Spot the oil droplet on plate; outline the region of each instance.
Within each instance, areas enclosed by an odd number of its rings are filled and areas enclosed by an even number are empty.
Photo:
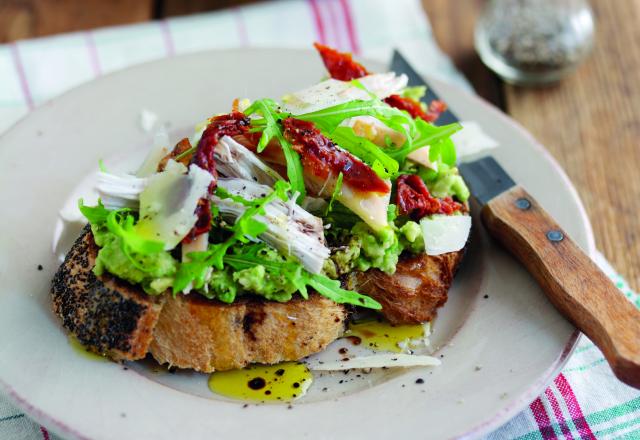
[[[385,321],[379,320],[367,320],[350,322],[345,333],[345,337],[359,340],[358,344],[376,351],[387,351],[400,353],[405,352],[411,347],[413,340],[421,341],[428,336],[428,331],[423,324],[411,325],[393,325]]]
[[[236,399],[246,401],[261,402],[265,401],[288,402],[302,397],[307,391],[313,380],[313,375],[305,365],[295,362],[286,362],[281,364],[271,365],[252,365],[243,369],[215,372],[210,375],[208,383],[211,391],[217,394]]]
[[[91,360],[104,362],[108,360],[106,357],[92,352],[82,345],[75,336],[69,334],[68,339],[69,343],[74,352],[83,357]]]

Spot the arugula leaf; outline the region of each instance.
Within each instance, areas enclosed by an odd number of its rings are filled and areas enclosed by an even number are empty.
[[[281,262],[273,261],[267,261],[259,256],[259,251],[265,246],[260,244],[244,247],[241,254],[233,254],[225,256],[224,262],[236,270],[242,270],[258,265],[264,266],[267,271],[274,276],[284,276],[293,283],[304,298],[308,298],[307,286],[311,287],[320,294],[338,303],[346,303],[378,310],[381,309],[381,305],[371,298],[349,290],[341,289],[339,281],[330,279],[323,275],[309,273],[298,263],[290,261]]]
[[[241,253],[232,254],[224,256],[224,262],[237,271],[251,268],[257,265],[262,265],[269,274],[273,276],[282,276],[293,284],[299,292],[303,298],[308,299],[308,293],[306,287],[306,283],[303,282],[303,272],[306,272],[301,264],[289,260],[281,262],[269,260],[264,258],[259,254],[261,250],[267,247],[262,244],[253,244],[255,245],[245,246],[241,249]]]
[[[144,267],[132,254],[132,252],[142,256],[148,256],[158,254],[164,251],[164,242],[158,241],[148,240],[139,236],[135,230],[135,219],[132,215],[128,214],[131,210],[127,208],[116,210],[107,210],[99,199],[97,206],[91,207],[84,205],[83,199],[79,199],[78,204],[79,210],[87,219],[93,228],[105,228],[114,235],[120,238],[121,248],[123,253],[134,267],[143,272],[152,272],[153,268]]]
[[[380,178],[385,179],[393,176],[399,171],[399,163],[387,154],[382,148],[365,138],[356,135],[351,127],[338,126],[330,136],[331,140],[363,161],[372,167],[372,168]]]
[[[330,135],[332,134],[342,121],[351,117],[367,115],[372,116],[379,120],[390,128],[404,134],[407,139],[407,142],[410,146],[412,137],[416,129],[415,122],[411,116],[407,113],[398,109],[391,107],[382,101],[377,99],[367,100],[369,101],[356,100],[308,113],[296,116],[297,119],[313,122],[320,130]]]
[[[99,226],[105,223],[108,215],[111,211],[105,208],[100,199],[98,201],[98,205],[94,207],[85,206],[82,198],[78,200],[78,207],[80,211],[83,215],[88,220],[90,224]]]
[[[454,123],[443,126],[436,126],[421,119],[416,119],[415,124],[417,135],[411,144],[406,144],[402,147],[398,149],[387,149],[385,152],[391,157],[402,163],[411,152],[428,145],[431,147],[430,154],[430,160],[432,153],[434,158],[443,156],[448,161],[452,160],[455,164],[455,147],[449,137],[454,133],[460,130],[463,127],[458,123]]]
[[[164,243],[160,241],[148,240],[142,237],[135,231],[134,226],[135,220],[133,216],[128,214],[126,216],[121,210],[109,212],[106,221],[106,225],[109,231],[121,238],[122,242],[123,250],[127,253],[131,251],[144,255],[149,255],[158,253],[164,250]]]
[[[266,147],[271,139],[275,137],[279,142],[281,146],[285,157],[287,169],[287,177],[294,191],[299,193],[298,200],[303,200],[306,194],[302,164],[299,156],[291,144],[284,136],[279,122],[290,115],[278,112],[278,103],[270,99],[263,99],[254,102],[245,112],[246,115],[258,114],[263,117],[263,121],[257,120],[251,121],[254,127],[262,130],[262,135],[257,147],[257,152],[262,152]]]
[[[347,304],[351,304],[376,310],[379,310],[383,307],[377,301],[369,297],[353,291],[342,289],[338,280],[333,280],[318,274],[310,274],[307,284],[316,290],[320,294],[338,303]]]
[[[447,165],[452,166],[456,165],[456,151],[455,146],[453,142],[450,138],[446,138],[442,140],[431,145],[429,153],[429,158],[432,162],[436,162],[440,161]]]
[[[325,210],[324,214],[325,218],[331,211],[332,210],[334,201],[340,196],[342,192],[343,174],[344,173],[340,172],[336,181],[336,182],[332,195],[328,204]]]
[[[265,197],[249,200],[232,194],[219,186],[216,190],[216,195],[222,199],[230,199],[247,207],[243,213],[229,229],[231,236],[221,243],[210,244],[207,251],[199,252],[193,252],[186,255],[191,261],[181,263],[174,280],[173,287],[173,294],[182,291],[192,282],[195,289],[203,288],[207,272],[212,267],[222,271],[225,256],[229,248],[238,242],[247,243],[252,239],[256,239],[261,234],[267,230],[267,225],[253,218],[256,215],[261,215],[265,213],[265,206],[277,198],[287,201],[287,192],[291,189],[291,185],[283,181],[277,181],[272,192]]]
[[[264,118],[264,126],[262,133],[257,149],[259,153],[263,151],[273,137],[279,138],[279,133],[281,136],[281,131],[278,122],[285,117],[278,110],[278,105],[273,99],[262,99],[256,101],[246,109],[245,113],[246,115],[259,114]]]
[[[147,240],[138,235],[134,228],[135,218],[129,214],[130,209],[126,208],[115,210],[107,210],[99,199],[98,205],[94,207],[85,206],[82,198],[78,203],[79,210],[87,219],[92,226],[100,227],[105,226],[112,233],[117,236],[122,240],[123,249],[127,254],[131,251],[144,255],[154,254],[164,250],[164,243],[160,241]]]
[[[193,252],[188,254],[190,261],[179,264],[172,286],[172,291],[174,298],[178,292],[182,292],[191,282],[194,289],[199,289],[203,287],[206,280],[207,272],[212,265],[209,261],[218,258],[212,254],[216,250],[211,247],[216,245],[210,245],[209,251],[200,252]],[[221,252],[221,248],[218,252]]]

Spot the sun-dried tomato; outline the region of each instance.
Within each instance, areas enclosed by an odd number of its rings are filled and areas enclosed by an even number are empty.
[[[209,192],[213,193],[217,185],[217,175],[214,153],[215,148],[221,138],[226,135],[231,136],[236,136],[247,133],[250,125],[250,119],[242,113],[237,111],[233,111],[229,114],[213,117],[203,133],[190,163],[194,164],[207,171],[214,177],[209,187]],[[195,211],[197,218],[196,224],[194,226],[183,240],[183,242],[188,243],[192,241],[198,236],[210,230],[212,217],[210,203],[208,199],[202,197],[199,201]]]
[[[411,98],[405,97],[398,95],[392,95],[383,100],[388,104],[393,107],[406,111],[414,118],[420,118],[428,122],[433,122],[448,108],[444,102],[437,100],[433,100],[430,104],[427,112],[425,112],[422,107],[420,102]]]
[[[427,114],[433,121],[437,120],[439,116],[443,113],[447,111],[447,104],[440,100],[432,100],[429,105]]]
[[[201,198],[198,203],[194,212],[197,218],[197,220],[195,224],[189,232],[186,237],[183,238],[182,243],[189,243],[196,239],[200,235],[209,231],[211,227],[212,216],[210,202],[207,198]]]
[[[369,74],[365,67],[353,60],[352,55],[348,53],[339,52],[332,48],[318,43],[314,43],[314,46],[318,51],[322,59],[324,64],[332,78],[343,81],[349,81],[355,79],[360,78]]]
[[[343,183],[359,191],[385,193],[390,191],[389,185],[383,180],[367,165],[351,154],[338,148],[316,128],[313,123],[292,118],[288,118],[283,121],[284,133],[285,138],[293,144],[293,148],[300,154],[302,165],[306,172],[312,174],[316,177],[325,179],[331,176],[337,177],[341,172],[343,175]]]
[[[444,214],[449,215],[457,211],[462,211],[464,207],[461,203],[455,201],[450,197],[446,197],[442,199],[431,196],[423,180],[418,175],[401,175],[397,180],[397,190],[396,201],[400,214],[409,216],[416,221],[427,215],[438,214]]]
[[[231,136],[235,136],[243,134],[247,132],[250,124],[250,119],[242,113],[234,110],[232,113],[214,117],[204,131],[199,142],[195,153],[192,159],[192,163],[196,164],[201,168],[210,172],[214,178],[210,186],[210,192],[215,189],[217,182],[217,173],[215,165],[214,150],[220,139],[226,135]]]

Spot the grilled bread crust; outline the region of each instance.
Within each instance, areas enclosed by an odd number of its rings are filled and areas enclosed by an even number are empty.
[[[273,364],[284,361],[295,361],[322,350],[343,333],[346,314],[344,307],[317,294],[311,294],[308,300],[298,298],[285,303],[255,299],[245,299],[229,304],[207,300],[195,295],[168,298],[161,313],[160,319],[154,331],[154,338],[149,351],[157,361],[181,368],[190,368],[204,372],[241,368],[251,363]]]
[[[377,269],[371,269],[365,272],[354,272],[348,275],[347,284],[359,292],[372,297],[382,304],[382,314],[393,324],[415,324],[430,321],[436,316],[437,309],[445,304],[452,281],[464,253],[464,249],[459,251],[435,256],[431,256],[424,254],[411,256],[403,254],[400,258],[394,274],[387,274]]]
[[[174,299],[168,294],[150,296],[139,288],[106,273],[98,277],[92,272],[98,251],[90,230],[87,228],[77,240],[54,277],[52,285],[53,310],[61,318],[63,326],[76,337],[82,345],[97,353],[104,354],[115,360],[135,360],[143,358],[150,352],[160,363],[207,372],[237,368],[256,362],[270,364],[288,360],[296,360],[321,350],[343,333],[346,311],[344,307],[316,294],[311,294],[308,300],[297,299],[284,303],[255,299],[243,299],[231,305],[193,295],[179,295]]]
[[[98,249],[88,226],[76,241],[53,279],[51,292],[53,301],[53,310],[61,319],[64,327],[77,337],[80,343],[98,353],[107,355],[116,360],[134,360],[144,358],[153,337],[153,329],[157,323],[164,300],[164,296],[151,296],[146,294],[139,288],[106,273],[98,277],[93,272]]]
[[[65,327],[87,348],[116,360],[135,360],[143,358],[149,353],[160,363],[207,372],[240,368],[252,363],[270,364],[299,359],[322,350],[330,343],[342,335],[347,314],[345,307],[317,294],[311,294],[308,300],[297,299],[284,303],[244,297],[231,305],[193,295],[172,297],[168,295],[150,296],[139,288],[106,273],[98,277],[92,271],[99,250],[88,226],[72,248],[54,278],[52,286],[53,308]],[[420,255],[414,256],[402,255],[395,273],[390,275],[375,269],[350,274],[346,282],[348,286],[374,298],[383,305],[382,313],[392,324],[413,324],[433,320],[438,308],[444,304],[456,270],[465,251],[460,251],[436,256]]]

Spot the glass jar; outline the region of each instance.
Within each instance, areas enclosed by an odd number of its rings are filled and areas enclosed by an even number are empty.
[[[484,64],[509,83],[525,85],[545,84],[558,80],[575,69],[591,50],[594,38],[594,21],[593,12],[587,0],[490,0],[475,26],[475,47]]]

